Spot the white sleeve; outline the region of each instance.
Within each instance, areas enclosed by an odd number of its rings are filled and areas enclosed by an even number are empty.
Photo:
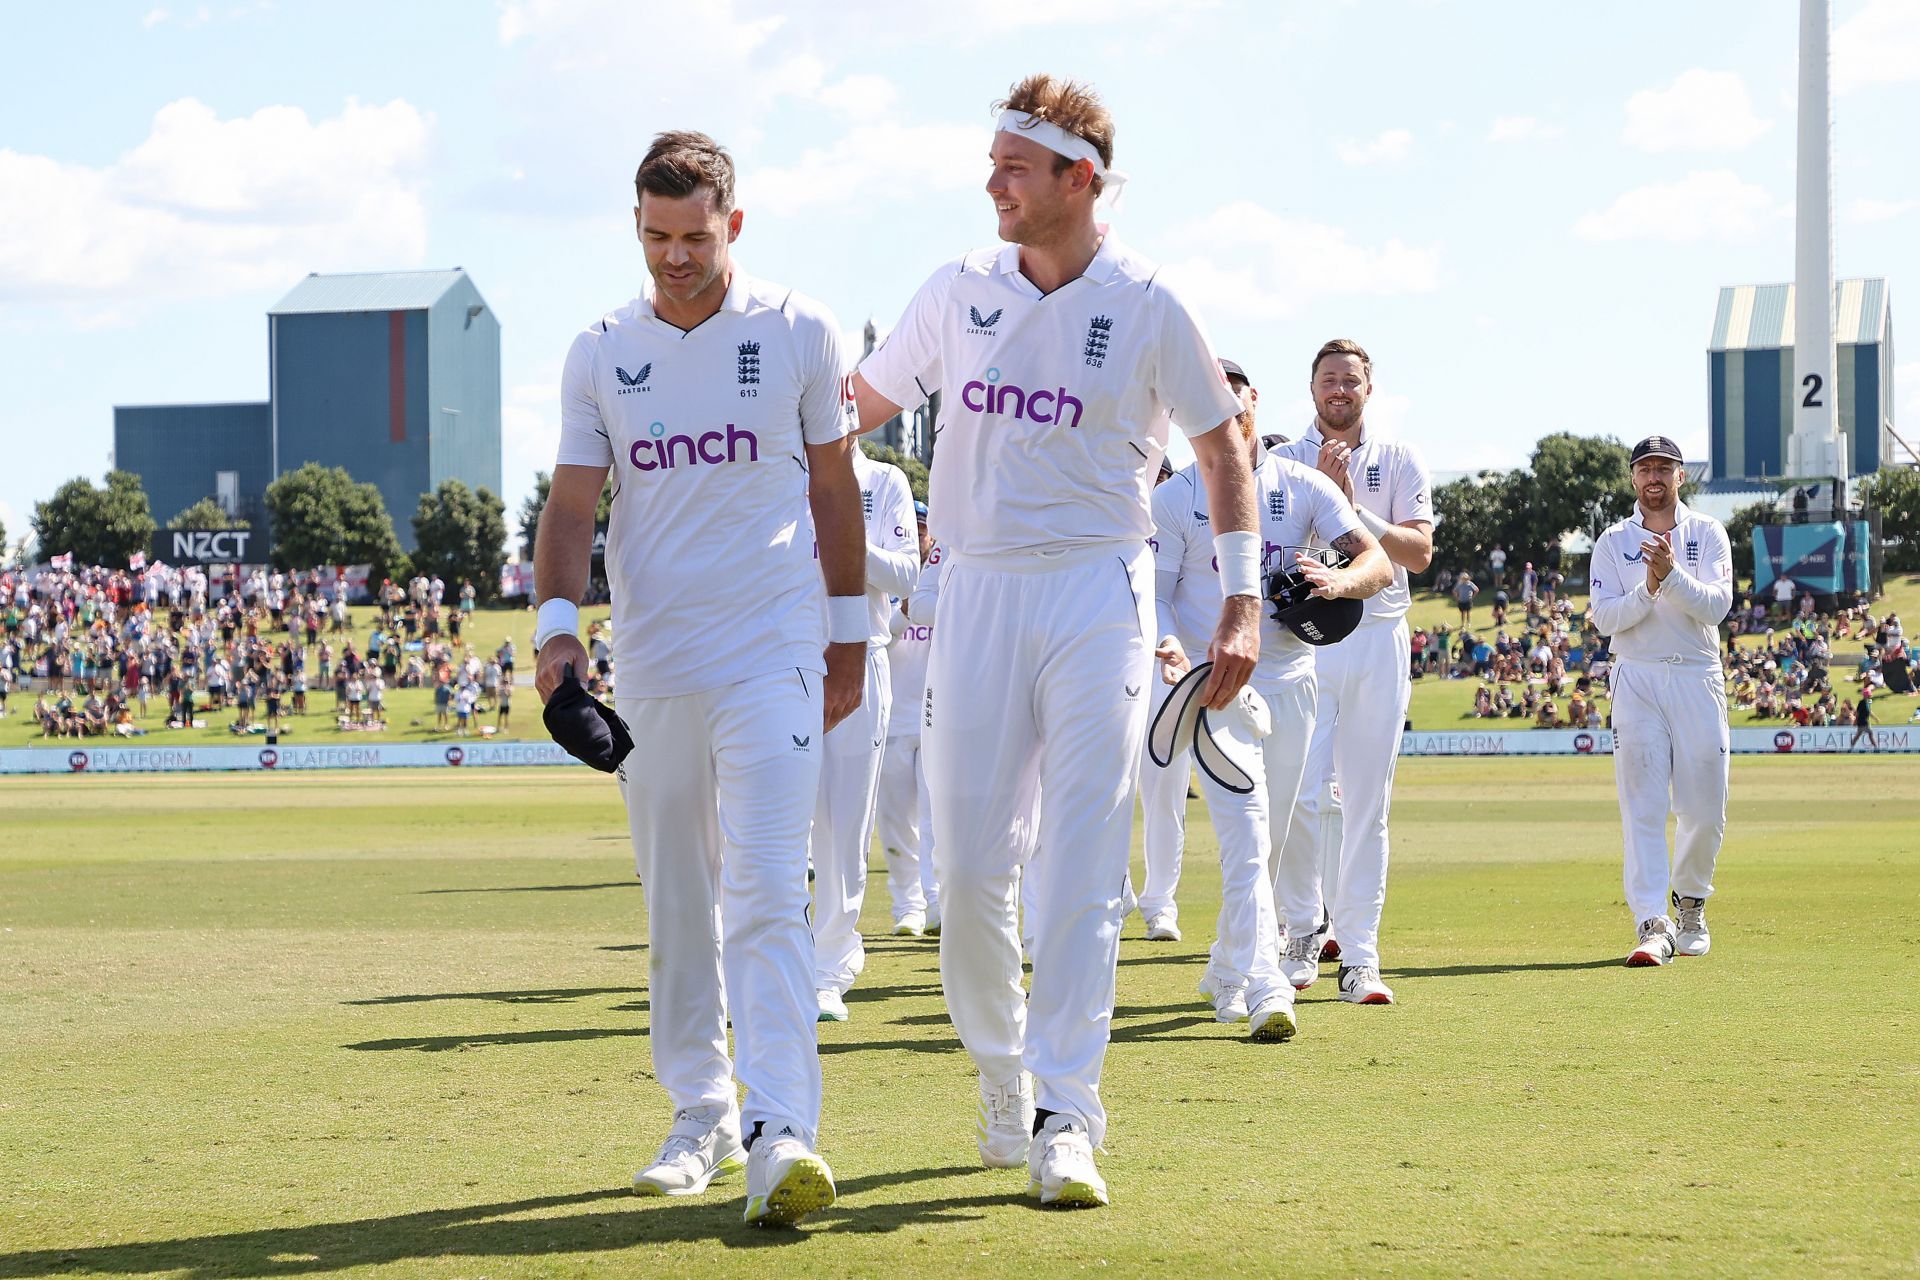
[[[1434,522],[1431,475],[1423,457],[1417,448],[1401,441],[1398,446],[1401,456],[1401,463],[1396,469],[1392,524],[1403,524],[1413,521]]]
[[[917,543],[917,529],[910,488],[904,474],[898,467],[887,465],[882,468],[878,484],[884,492],[876,495],[877,538],[869,538],[867,546],[867,577],[869,585],[897,598],[909,598],[920,574],[921,567]]]
[[[1655,601],[1647,589],[1643,570],[1636,575],[1618,553],[1617,547],[1621,534],[1611,529],[1602,534],[1593,551],[1590,572],[1590,614],[1597,630],[1603,635],[1612,636],[1639,623],[1651,613]]]
[[[1316,543],[1330,547],[1335,539],[1362,528],[1356,509],[1326,475],[1318,470],[1303,468],[1300,476],[1309,504],[1311,536]]]
[[[931,390],[940,386],[941,372],[940,329],[954,282],[964,269],[964,258],[940,267],[913,296],[895,327],[858,368],[871,387],[896,405],[908,407],[920,404]]]
[[[801,352],[803,380],[798,404],[804,443],[812,445],[829,444],[854,432],[850,383],[838,325],[831,313],[817,304],[796,302],[793,333]]]
[[[908,614],[911,621],[920,625],[930,625],[935,622],[945,550],[937,541],[932,548],[908,601]]]
[[[1176,504],[1167,493],[1178,481],[1170,480],[1154,489],[1151,504],[1156,532],[1150,541],[1155,563],[1154,594],[1157,635],[1162,637],[1176,633],[1172,602],[1180,580],[1186,552],[1185,520],[1185,503]]]
[[[561,429],[556,461],[558,465],[577,465],[606,468],[615,461],[608,427],[601,415],[594,383],[594,334],[589,331],[576,336],[564,363],[561,387]]]
[[[1201,320],[1163,280],[1156,280],[1151,287],[1160,293],[1158,337],[1151,376],[1156,397],[1189,437],[1209,432],[1240,412],[1240,403],[1230,389]]]
[[[1723,525],[1715,521],[1708,527],[1697,572],[1691,574],[1678,560],[1662,585],[1662,594],[1671,593],[1681,610],[1701,624],[1715,626],[1724,621],[1732,605],[1733,577],[1730,541]]]

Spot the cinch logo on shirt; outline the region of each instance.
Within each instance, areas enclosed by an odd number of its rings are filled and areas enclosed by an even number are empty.
[[[630,448],[630,461],[637,470],[649,471],[695,465],[728,463],[739,460],[739,447],[743,442],[747,447],[746,461],[758,462],[757,436],[751,430],[738,430],[734,424],[726,424],[724,431],[714,430],[695,435],[682,433],[667,435],[665,425],[657,420],[648,427],[650,438],[637,439]]]
[[[1001,373],[997,367],[987,369],[984,380],[969,381],[962,389],[961,398],[965,407],[976,412],[991,413],[1042,423],[1063,422],[1069,428],[1077,428],[1084,407],[1081,401],[1069,394],[1064,387],[1049,391],[1044,389],[1030,392],[1014,384],[999,384]],[[1072,421],[1063,421],[1067,406],[1072,407]]]

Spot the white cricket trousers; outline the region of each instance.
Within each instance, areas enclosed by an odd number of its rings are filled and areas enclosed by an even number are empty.
[[[1298,796],[1285,830],[1274,832],[1280,851],[1275,868],[1276,900],[1288,934],[1315,932],[1324,905],[1340,940],[1342,966],[1380,965],[1379,932],[1386,894],[1391,790],[1411,690],[1409,635],[1404,619],[1365,623],[1343,641],[1316,649],[1317,706]],[[1321,867],[1323,828],[1329,817],[1328,788],[1319,781],[1330,773],[1337,782],[1342,826],[1337,876],[1324,885]]]
[[[1293,994],[1279,967],[1279,928],[1270,863],[1279,855],[1270,815],[1291,813],[1299,790],[1315,709],[1315,676],[1311,667],[1282,679],[1262,681],[1256,670],[1254,689],[1266,702],[1273,722],[1271,735],[1253,745],[1236,727],[1225,730],[1253,748],[1262,762],[1256,790],[1243,796],[1229,791],[1199,770],[1200,789],[1213,819],[1221,864],[1222,900],[1216,939],[1210,952],[1209,969],[1219,984],[1246,986],[1246,1001],[1250,1010],[1274,994]]]
[[[1137,898],[1143,918],[1163,912],[1172,914],[1177,921],[1178,909],[1176,898],[1182,864],[1189,779],[1192,775],[1189,750],[1178,750],[1168,767],[1160,767],[1143,748],[1140,770],[1140,792],[1142,812],[1142,836],[1146,870],[1145,883]],[[1165,697],[1172,691],[1156,680],[1154,688]]]
[[[1669,914],[1670,893],[1704,900],[1713,892],[1712,879],[1726,824],[1730,734],[1722,669],[1716,664],[1617,659],[1611,676],[1615,770],[1623,824],[1625,898],[1636,922]],[[1670,873],[1666,826],[1670,810],[1676,821]]]
[[[928,717],[923,731],[942,908],[941,967],[945,995],[956,1031],[985,1080],[1004,1085],[1030,1070],[1038,1108],[1081,1118],[1097,1146],[1106,1126],[1098,1087],[1110,1030],[1138,768],[1151,697],[1152,561],[1146,545],[1115,543],[1047,555],[955,556],[946,573],[929,662]],[[1035,927],[1030,992],[1023,992],[1016,882],[1036,845],[1045,852],[1028,867]]]
[[[893,922],[897,925],[909,914],[938,911],[938,884],[932,866],[932,828],[925,799],[926,783],[920,736],[889,736],[882,759],[877,808],[877,830],[885,858]]]
[[[815,1146],[821,1101],[806,875],[807,837],[819,783],[824,706],[820,676],[791,669],[681,697],[618,700],[616,707],[639,745],[620,770],[636,860],[648,912],[650,1039],[654,1071],[675,1108],[736,1105],[736,1080],[746,1088],[743,1125],[792,1123]],[[726,1053],[730,1011],[737,1057]]]
[[[862,704],[827,735],[809,851],[815,874],[813,890],[814,981],[816,989],[844,995],[864,968],[864,948],[858,925],[864,899],[876,801],[891,700],[889,661],[885,646],[868,645]]]

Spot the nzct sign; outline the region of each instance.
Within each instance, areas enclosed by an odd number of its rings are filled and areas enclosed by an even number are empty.
[[[236,564],[253,562],[248,552],[254,547],[252,530],[237,529],[233,530],[168,530],[157,532],[153,539],[153,558],[171,564]]]

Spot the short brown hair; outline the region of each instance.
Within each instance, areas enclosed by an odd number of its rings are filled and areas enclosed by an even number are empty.
[[[646,193],[672,198],[688,197],[703,186],[712,189],[718,212],[727,213],[733,209],[735,172],[733,162],[726,149],[709,136],[696,131],[667,131],[655,136],[636,173],[636,202]]]
[[[1022,112],[1053,124],[1091,144],[1100,157],[1103,167],[1112,167],[1113,161],[1114,125],[1111,114],[1092,87],[1084,83],[1039,73],[1025,78],[1010,88],[1008,97],[993,104],[994,112],[1009,110]],[[1054,173],[1062,172],[1074,162],[1065,156],[1055,156]],[[1096,177],[1092,191],[1097,195],[1104,183]]]
[[[1364,373],[1370,382],[1371,374],[1371,361],[1366,351],[1356,342],[1350,339],[1339,338],[1326,341],[1317,352],[1310,367],[1310,378],[1317,377],[1318,365],[1326,357],[1336,355],[1351,355],[1357,357],[1362,364]]]

